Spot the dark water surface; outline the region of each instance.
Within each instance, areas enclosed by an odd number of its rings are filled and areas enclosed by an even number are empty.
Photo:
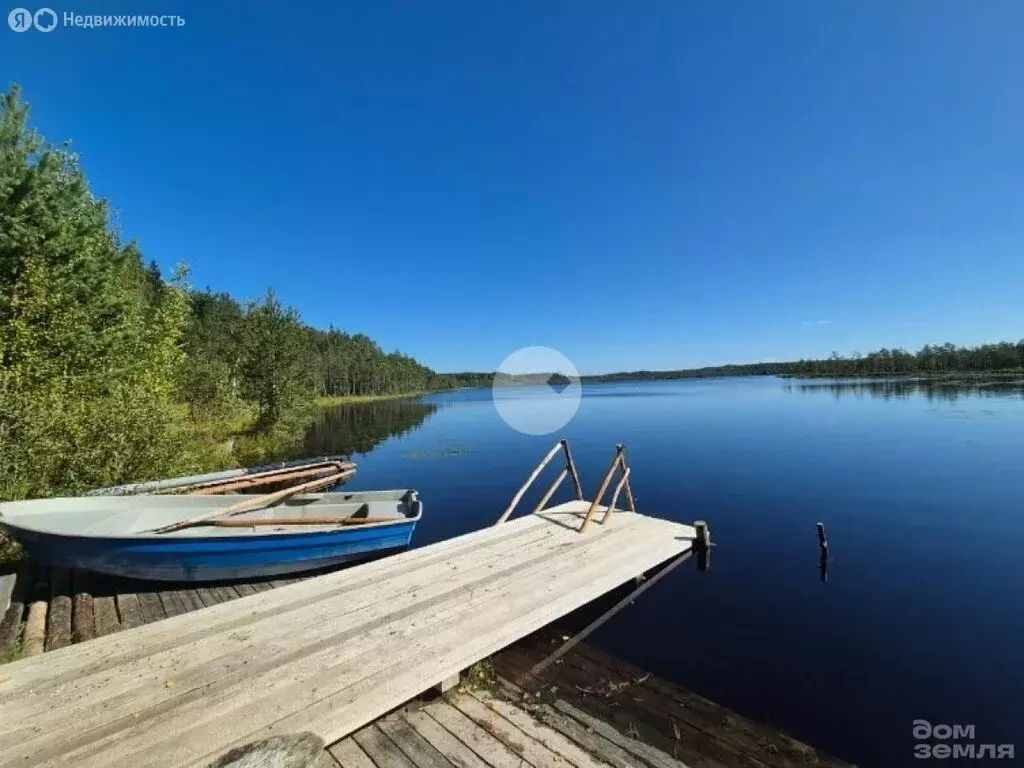
[[[1024,742],[1024,383],[802,382],[763,378],[587,385],[577,416],[556,435],[532,438],[503,423],[484,389],[433,396],[417,403],[382,403],[343,407],[324,416],[307,437],[308,453],[363,452],[351,489],[418,488],[426,508],[414,541],[418,547],[493,523],[535,464],[560,435],[570,439],[588,496],[593,494],[618,442],[627,443],[639,511],[683,521],[708,520],[715,543],[711,572],[701,574],[688,564],[676,570],[592,637],[596,645],[755,719],[770,723],[838,756],[869,767],[914,764],[913,720],[975,725],[977,744]],[[827,583],[820,581],[815,522],[827,524],[832,556]]]

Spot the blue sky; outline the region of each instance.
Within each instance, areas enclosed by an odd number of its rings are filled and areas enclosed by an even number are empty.
[[[253,0],[247,3],[147,2],[146,13],[180,14],[187,23],[176,29],[71,29],[17,34],[0,27],[0,77],[22,83],[37,126],[52,140],[72,139],[96,192],[112,200],[123,232],[166,268],[186,260],[196,284],[252,298],[271,285],[312,324],[364,332],[441,370],[492,370],[511,352],[524,345],[553,345],[587,372],[784,359],[930,342],[970,343],[1024,337],[1024,9],[1019,0],[840,0],[767,3],[756,0],[518,0],[514,2],[340,2],[318,8]],[[141,13],[140,5],[81,0],[57,13]]]

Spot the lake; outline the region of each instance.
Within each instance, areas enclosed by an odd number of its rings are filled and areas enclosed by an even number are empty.
[[[913,720],[976,726],[976,743],[1013,743],[1024,751],[1024,387],[1019,381],[928,384],[910,381],[830,382],[748,378],[584,385],[581,407],[567,427],[550,436],[528,436],[511,429],[498,415],[488,389],[433,395],[417,402],[382,402],[344,407],[324,413],[306,437],[307,453],[353,452],[360,468],[349,489],[408,487],[419,489],[426,506],[414,545],[424,545],[494,523],[532,468],[559,436],[569,438],[588,498],[594,494],[618,441],[626,444],[639,511],[681,521],[708,520],[715,546],[710,572],[698,573],[693,561],[677,569],[591,637],[592,643],[635,664],[850,761],[871,767],[913,764]],[[827,583],[820,580],[816,525],[826,523],[831,553]],[[553,466],[521,509],[540,496],[557,470]]]

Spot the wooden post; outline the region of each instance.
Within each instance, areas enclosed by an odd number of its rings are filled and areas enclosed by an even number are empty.
[[[819,569],[821,581],[826,584],[828,575],[828,543],[824,523],[820,522],[816,523],[819,545]]]
[[[702,520],[694,521],[694,526],[696,533],[694,541],[694,547],[698,554],[698,570],[703,572],[708,570],[710,566],[710,557],[711,541],[710,534],[707,522]]]
[[[560,473],[544,495],[534,510],[534,513],[542,511],[568,475],[571,472],[567,466]]]
[[[36,566],[35,581],[32,591],[32,596],[28,611],[23,637],[22,657],[25,658],[37,655],[43,652],[45,642],[49,592],[49,571],[43,566]]]
[[[456,673],[443,680],[437,687],[437,689],[442,695],[446,693],[459,685],[460,681],[460,673]]]
[[[584,532],[592,516],[600,504],[602,498],[606,492],[616,470],[623,463],[623,444],[616,445],[616,454],[588,511],[581,525],[580,533]]]
[[[566,456],[567,468],[572,479],[577,500],[583,500],[584,496],[582,486],[572,454],[567,440],[563,438],[560,442],[563,447]]]
[[[601,526],[605,523],[616,504],[623,487],[628,487],[628,482],[631,469],[630,467],[625,467],[622,478],[616,487],[612,497],[611,502],[607,508],[604,515],[600,521]]]
[[[626,495],[629,511],[636,513],[636,507],[635,500],[631,486],[629,476],[629,468],[626,460],[625,451],[625,446],[622,446],[622,466],[626,473],[624,480]]]
[[[499,525],[507,520],[521,500],[527,490],[559,451],[564,449],[560,441],[549,452],[542,460],[527,479],[513,498],[509,506],[494,525]]]

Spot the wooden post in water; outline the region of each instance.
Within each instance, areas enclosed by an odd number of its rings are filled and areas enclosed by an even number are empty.
[[[694,545],[698,555],[698,570],[703,572],[708,570],[710,566],[710,557],[711,541],[710,534],[707,522],[702,520],[694,521],[694,526],[696,533]]]
[[[822,582],[827,582],[828,568],[828,543],[825,528],[823,521],[816,524],[819,544],[819,569]]]
[[[566,461],[566,466],[573,483],[577,500],[584,500],[583,490],[567,439],[563,438],[560,442],[564,450]]]

